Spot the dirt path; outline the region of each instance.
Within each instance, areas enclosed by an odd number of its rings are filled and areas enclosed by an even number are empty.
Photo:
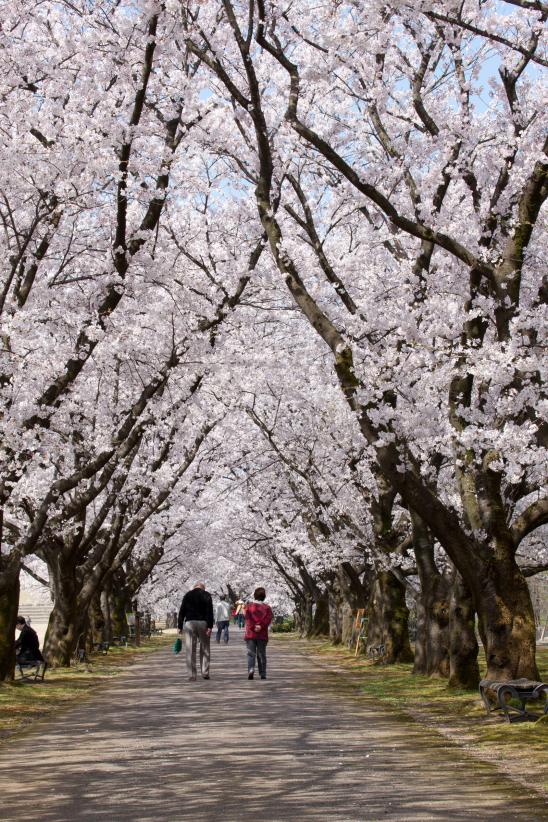
[[[337,675],[318,667],[284,643],[269,643],[269,680],[248,682],[245,673],[245,652],[241,636],[235,633],[228,647],[213,645],[212,680],[188,683],[183,659],[163,650],[149,657],[80,706],[42,724],[21,740],[5,744],[0,755],[0,817],[7,822],[27,820],[46,822],[156,822],[188,820],[195,822],[292,822],[302,819],[350,822],[381,820],[548,820],[548,805],[496,772],[492,766],[473,760],[438,734],[354,697]]]

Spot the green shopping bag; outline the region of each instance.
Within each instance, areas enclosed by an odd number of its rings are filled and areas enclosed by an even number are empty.
[[[180,637],[177,637],[173,645],[173,653],[176,654],[180,653],[182,649],[182,641]]]

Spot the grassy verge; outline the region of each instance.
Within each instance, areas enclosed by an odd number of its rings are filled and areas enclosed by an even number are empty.
[[[418,721],[436,729],[480,758],[490,761],[531,787],[548,793],[548,723],[545,718],[532,722],[515,721],[510,725],[497,713],[487,715],[477,691],[464,691],[448,690],[446,681],[412,674],[412,665],[395,665],[385,666],[360,657],[356,659],[346,647],[336,646],[321,640],[304,641],[287,635],[275,636],[278,642],[290,641],[296,644],[299,650],[351,675],[353,683],[360,694],[404,712]],[[542,680],[548,682],[548,647],[538,648],[538,662]],[[485,660],[480,658],[480,669]]]
[[[86,698],[102,683],[123,673],[144,655],[173,643],[173,636],[161,635],[143,640],[141,647],[111,647],[106,655],[98,654],[91,656],[89,665],[78,665],[70,668],[48,669],[43,682],[21,681],[0,684],[0,743],[29,726],[37,720],[57,712],[64,707]]]

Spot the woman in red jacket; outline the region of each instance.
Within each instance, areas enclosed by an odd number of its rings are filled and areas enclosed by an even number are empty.
[[[254,600],[245,607],[245,631],[244,638],[247,646],[248,676],[250,680],[254,678],[255,658],[257,659],[259,674],[261,679],[266,679],[266,647],[268,640],[268,627],[272,620],[273,615],[270,606],[264,602],[266,595],[264,588],[260,587],[254,591]]]

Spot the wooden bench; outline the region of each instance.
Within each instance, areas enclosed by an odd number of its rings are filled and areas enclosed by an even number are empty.
[[[488,713],[500,710],[505,716],[508,722],[511,722],[511,714],[514,713],[522,717],[538,718],[538,714],[530,713],[525,707],[528,702],[545,699],[544,714],[548,714],[548,683],[537,682],[524,678],[504,682],[482,679],[479,686],[480,695]],[[511,703],[511,700],[519,703],[519,707]]]
[[[20,674],[21,680],[38,681],[38,680],[43,681],[48,664],[46,660],[42,659],[28,659],[16,660],[16,667]],[[35,669],[27,673],[25,673],[25,669]]]

